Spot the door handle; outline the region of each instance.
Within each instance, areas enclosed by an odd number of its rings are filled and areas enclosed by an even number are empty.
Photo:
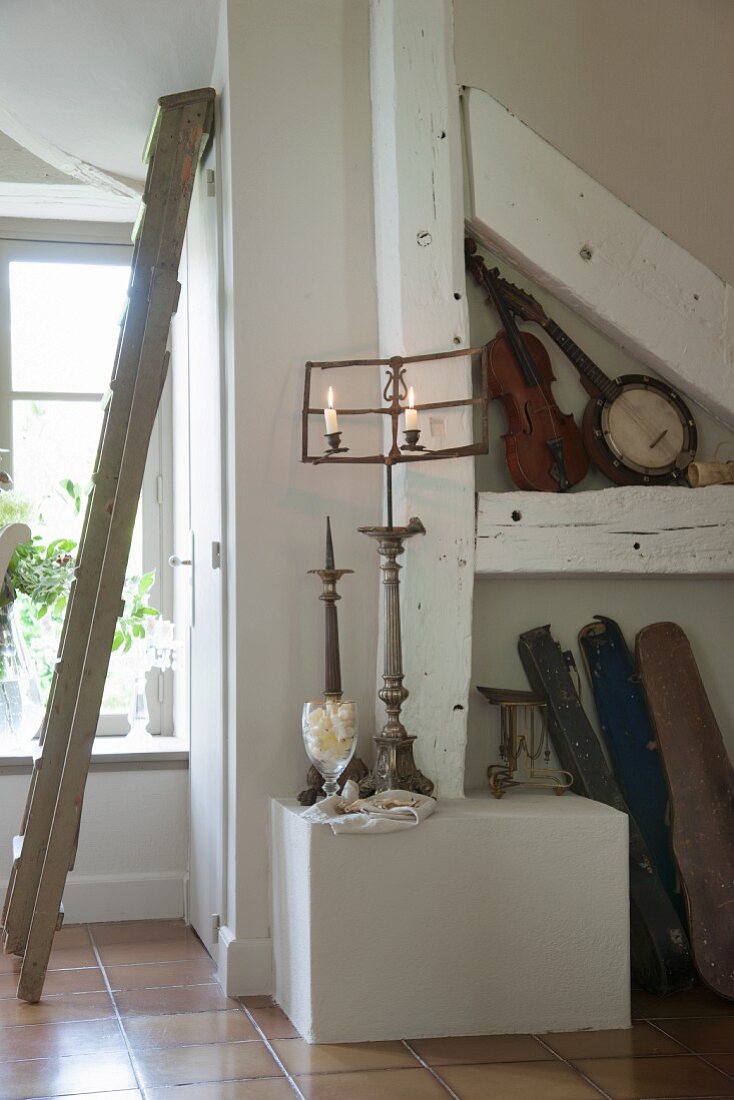
[[[192,565],[192,559],[183,559],[178,555],[171,555],[168,560],[168,563],[171,567],[188,566]]]

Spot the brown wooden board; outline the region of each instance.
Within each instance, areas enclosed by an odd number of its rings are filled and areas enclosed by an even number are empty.
[[[658,742],[671,799],[673,848],[684,888],[694,960],[702,980],[719,995],[734,1000],[734,772],[686,634],[676,623],[664,622],[645,627],[636,638],[637,659],[649,711]]]

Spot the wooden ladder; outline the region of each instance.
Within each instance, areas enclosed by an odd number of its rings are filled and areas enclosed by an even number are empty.
[[[195,173],[213,125],[214,90],[207,88],[160,98],[144,154],[149,170],[134,234],[134,250],[127,305],[119,337],[75,571],[20,833],[13,841],[13,865],[2,914],[4,952],[23,955],[17,997],[35,1003],[41,996],[54,935],[63,918],[62,899],[67,873],[73,868],[84,793],[122,593],[150,438],[168,368],[167,338],[180,289],[177,278]]]

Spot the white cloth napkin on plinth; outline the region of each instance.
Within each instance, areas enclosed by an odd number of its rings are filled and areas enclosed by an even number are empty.
[[[433,798],[401,790],[390,790],[355,802],[345,786],[345,792],[327,798],[304,811],[301,816],[307,821],[331,825],[333,833],[391,832],[415,827],[434,812],[437,804]],[[350,803],[355,806],[354,812],[344,812],[345,807],[349,807]]]

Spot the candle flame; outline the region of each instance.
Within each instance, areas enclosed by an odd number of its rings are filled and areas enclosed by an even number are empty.
[[[412,386],[409,388],[408,399],[408,407],[412,409],[415,405],[414,390]]]
[[[330,386],[328,390],[327,401],[327,406],[330,410],[334,408],[334,401],[333,388]]]

